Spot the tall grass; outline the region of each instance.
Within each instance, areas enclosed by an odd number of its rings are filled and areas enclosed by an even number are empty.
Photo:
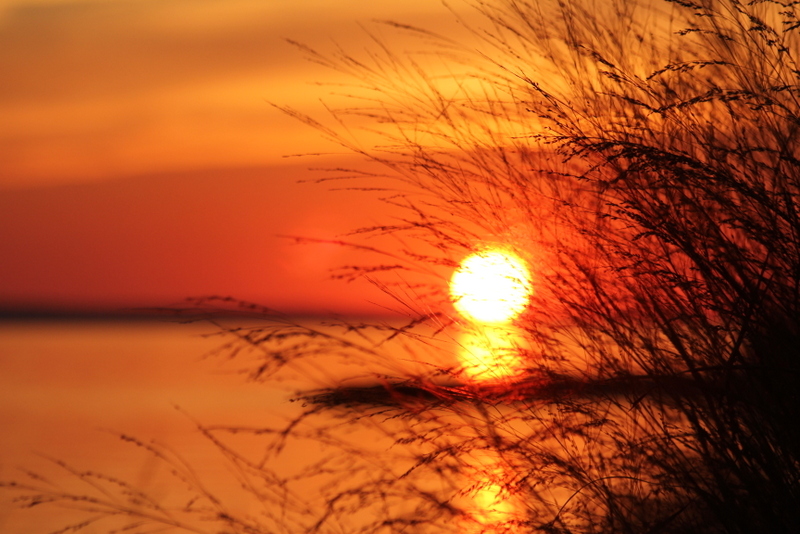
[[[280,522],[246,521],[218,511],[206,518],[234,532],[484,532],[800,532],[800,404],[797,392],[800,367],[800,198],[797,16],[792,2],[719,0],[645,2],[555,1],[475,3],[484,23],[471,29],[482,44],[471,49],[424,30],[387,22],[390,29],[417,35],[427,51],[449,67],[449,76],[432,75],[428,56],[399,53],[376,38],[374,52],[363,58],[340,51],[328,56],[298,45],[313,60],[353,76],[355,89],[330,98],[353,98],[352,103],[331,109],[334,127],[290,109],[284,110],[386,169],[387,202],[407,208],[408,217],[354,232],[364,246],[383,256],[375,264],[343,270],[341,277],[366,276],[393,295],[409,318],[407,326],[344,323],[313,329],[254,306],[227,302],[263,325],[222,327],[232,336],[231,349],[257,354],[251,377],[265,380],[306,359],[335,354],[361,361],[376,383],[334,384],[301,395],[307,411],[284,429],[201,428],[238,467],[265,510],[281,509]],[[409,365],[385,357],[387,342],[402,343],[410,359],[457,346],[459,332],[471,328],[449,313],[446,277],[461,257],[487,243],[501,243],[529,261],[535,278],[534,297],[516,326],[525,334],[516,347],[526,372],[506,382],[465,383],[456,365]],[[238,455],[219,435],[267,435],[269,454],[280,455],[289,439],[314,438],[342,452],[311,466],[306,475],[324,477],[319,503],[301,506],[305,498],[279,500],[264,488],[288,488],[295,481]],[[348,430],[363,426],[377,430],[387,441],[375,449],[347,440]],[[365,239],[389,235],[401,245],[381,251]]]

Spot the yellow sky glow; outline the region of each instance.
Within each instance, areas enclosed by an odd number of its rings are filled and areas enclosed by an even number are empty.
[[[260,0],[106,0],[7,1],[0,3],[0,69],[4,74],[0,98],[0,188],[103,179],[158,171],[275,164],[286,154],[342,150],[268,104],[272,102],[315,114],[324,109],[318,102],[328,91],[315,82],[343,82],[331,71],[311,63],[283,40],[288,37],[328,51],[336,42],[351,50],[362,51],[368,38],[359,26],[375,19],[392,19],[438,28],[456,25],[441,5],[423,0],[376,2],[301,0],[293,2],[264,2]],[[394,36],[391,41],[402,49],[402,38]]]

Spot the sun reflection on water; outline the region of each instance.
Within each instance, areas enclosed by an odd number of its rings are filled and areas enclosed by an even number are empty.
[[[459,357],[464,375],[472,380],[481,381],[491,381],[510,377],[518,374],[524,370],[524,338],[520,330],[510,325],[475,325],[468,331],[459,335]]]
[[[460,525],[461,532],[470,533],[497,533],[512,532],[517,519],[517,507],[508,491],[508,471],[502,467],[497,458],[483,458],[475,464],[475,472],[471,477],[475,483],[469,495],[470,500],[467,506],[467,513]]]
[[[449,285],[454,307],[466,320],[465,329],[458,338],[458,354],[463,375],[472,382],[492,383],[522,374],[525,370],[527,353],[524,332],[512,324],[527,308],[532,291],[531,274],[525,261],[515,253],[502,248],[487,248],[465,258],[453,274]],[[461,531],[471,533],[511,533],[517,509],[509,494],[509,474],[499,457],[479,458],[471,467],[474,472],[467,476],[472,488],[466,492],[470,500]]]

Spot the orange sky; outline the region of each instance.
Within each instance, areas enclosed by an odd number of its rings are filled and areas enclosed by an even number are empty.
[[[289,310],[354,312],[369,309],[364,300],[379,299],[380,294],[327,280],[328,269],[358,259],[334,246],[298,246],[274,236],[279,233],[327,238],[386,219],[386,209],[366,194],[327,192],[325,186],[297,183],[317,161],[282,158],[289,153],[344,152],[314,131],[274,109],[268,102],[291,106],[318,116],[324,112],[318,100],[330,91],[312,82],[335,81],[332,73],[310,63],[282,39],[289,37],[329,51],[335,41],[357,52],[369,46],[359,24],[375,19],[394,19],[446,32],[455,25],[444,7],[428,0],[394,0],[377,2],[310,0],[0,0],[0,175],[0,308],[110,308],[167,304],[191,296],[213,294],[232,295]]]

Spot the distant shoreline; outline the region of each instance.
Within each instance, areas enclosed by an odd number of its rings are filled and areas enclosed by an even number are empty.
[[[0,323],[7,322],[89,321],[96,322],[126,322],[130,321],[153,322],[175,322],[198,321],[206,319],[223,319],[244,318],[240,313],[220,311],[209,314],[207,310],[198,310],[198,314],[194,315],[187,313],[181,315],[180,310],[188,311],[192,307],[186,306],[176,308],[162,307],[110,309],[92,309],[86,310],[76,309],[40,308],[0,308]],[[317,311],[307,312],[290,310],[280,313],[286,317],[311,320],[330,320],[343,319],[358,321],[364,320],[375,321],[389,320],[393,321],[408,319],[394,315],[376,315],[329,313]],[[251,314],[247,319],[254,319]]]

